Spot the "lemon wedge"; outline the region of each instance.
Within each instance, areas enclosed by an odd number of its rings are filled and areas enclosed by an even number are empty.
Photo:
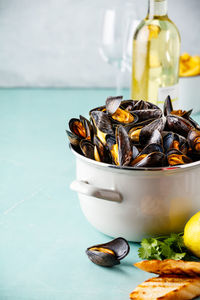
[[[185,245],[194,255],[200,258],[200,212],[198,212],[189,219],[189,220],[186,224],[184,230],[184,235],[183,237]]]

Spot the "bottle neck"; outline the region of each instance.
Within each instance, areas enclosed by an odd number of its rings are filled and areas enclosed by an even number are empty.
[[[161,16],[166,16],[167,14],[167,0],[149,0],[148,11],[148,16],[147,14],[148,19],[153,19],[154,17]]]

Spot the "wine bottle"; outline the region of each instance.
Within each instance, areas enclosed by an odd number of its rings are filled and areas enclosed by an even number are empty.
[[[132,80],[131,93],[132,99],[139,100],[146,100],[154,103],[161,107],[166,97],[169,95],[172,99],[174,108],[176,108],[178,100],[179,63],[180,49],[180,36],[177,28],[173,22],[168,18],[167,11],[167,0],[149,0],[148,12],[147,16],[138,26],[135,32],[133,40]]]

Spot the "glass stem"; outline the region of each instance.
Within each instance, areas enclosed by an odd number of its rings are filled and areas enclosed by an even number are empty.
[[[125,69],[125,65],[123,62],[117,67],[116,80],[116,96],[118,96],[122,95],[122,91],[124,82],[124,75]]]

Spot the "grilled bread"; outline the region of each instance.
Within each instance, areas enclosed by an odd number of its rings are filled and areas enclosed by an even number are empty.
[[[130,299],[135,299],[140,300],[144,299],[149,300],[170,300],[187,300],[192,299],[200,295],[200,277],[189,277],[182,275],[179,276],[175,275],[162,275],[164,276],[155,277],[147,280],[141,284],[137,286],[135,290],[130,294]]]
[[[166,274],[174,274],[181,275],[179,274],[190,276],[200,276],[200,262],[178,260],[169,259],[165,259],[167,260],[159,261],[161,260],[156,260],[142,261],[134,264],[134,266],[135,266],[147,272],[159,274],[161,275]]]

